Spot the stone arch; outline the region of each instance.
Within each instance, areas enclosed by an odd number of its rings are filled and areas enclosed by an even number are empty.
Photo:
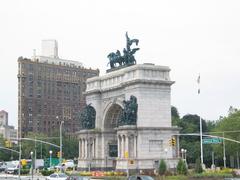
[[[120,119],[122,112],[123,108],[121,107],[123,106],[117,103],[111,103],[113,102],[109,103],[105,110],[104,116],[103,119],[103,129],[106,130],[114,130],[114,128],[116,128],[118,124],[118,120]]]

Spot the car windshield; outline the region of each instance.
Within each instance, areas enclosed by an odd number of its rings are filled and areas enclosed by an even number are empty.
[[[148,176],[142,176],[141,179],[144,180],[154,180],[152,177]]]
[[[130,175],[129,180],[136,180],[138,178],[135,176],[131,176]]]
[[[54,174],[50,175],[51,178],[53,178],[57,177],[57,174]]]
[[[67,177],[67,175],[65,174],[59,174],[59,177]]]
[[[7,167],[11,168],[15,168],[16,166],[12,164],[11,164]]]

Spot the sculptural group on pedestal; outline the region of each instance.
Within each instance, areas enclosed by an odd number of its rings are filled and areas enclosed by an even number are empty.
[[[107,57],[109,58],[109,62],[111,69],[115,68],[116,67],[126,66],[136,64],[136,61],[134,55],[140,48],[135,48],[131,49],[131,45],[135,43],[137,46],[139,42],[139,40],[137,39],[131,39],[128,37],[128,33],[126,31],[126,48],[123,49],[123,55],[121,55],[121,53],[118,49],[115,54],[115,52],[111,52]]]
[[[137,119],[137,113],[138,109],[137,98],[135,96],[131,95],[130,98],[131,99],[126,101],[124,100],[123,102],[124,106],[122,114],[120,119],[118,123],[118,126],[127,125],[136,125]]]
[[[95,123],[96,113],[95,109],[91,106],[91,104],[87,105],[86,105],[80,113],[80,115],[79,116],[81,129],[94,129],[95,127]]]

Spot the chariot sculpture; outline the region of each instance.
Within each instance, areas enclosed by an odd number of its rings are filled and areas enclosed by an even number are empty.
[[[119,50],[115,51],[117,52],[112,52],[108,54],[109,62],[111,69],[118,67],[131,65],[136,64],[136,61],[134,55],[140,48],[135,48],[131,49],[131,47],[135,42],[136,46],[138,46],[139,40],[137,39],[131,39],[128,37],[128,33],[126,31],[126,48],[123,49],[123,56]]]

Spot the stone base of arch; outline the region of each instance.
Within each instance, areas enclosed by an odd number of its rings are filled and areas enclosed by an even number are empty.
[[[118,142],[119,148],[118,158],[117,160],[116,169],[121,171],[128,169],[133,172],[140,170],[151,170],[158,169],[160,160],[162,159],[166,161],[168,169],[172,169],[176,168],[177,163],[179,159],[179,153],[178,155],[179,149],[178,144],[172,147],[169,143],[170,138],[171,139],[173,134],[178,134],[179,128],[170,127],[166,128],[149,128],[145,127],[143,128],[134,126],[122,126],[117,129]]]
[[[78,170],[93,170],[113,170],[126,171],[127,168],[131,171],[146,170],[151,170],[158,169],[158,166],[161,159],[165,160],[169,169],[175,169],[179,158],[179,147],[178,142],[175,146],[169,145],[169,140],[173,137],[172,134],[178,134],[179,128],[173,127],[161,127],[163,128],[143,127],[143,128],[132,125],[124,125],[126,126],[121,126],[110,131],[86,130],[82,130],[78,132],[79,146]],[[117,144],[118,152],[117,157],[110,157],[108,148],[111,143]],[[177,137],[174,138],[178,139]]]
[[[98,170],[104,171],[115,170],[116,168],[116,161],[117,157],[109,157],[109,153],[108,146],[113,143],[117,144],[117,138],[116,134],[117,134],[115,130],[104,131],[96,130],[98,129],[95,129],[91,130],[82,130],[77,133],[77,134],[79,141],[79,151],[78,166],[78,170],[85,171],[89,171],[89,170],[93,171]]]

